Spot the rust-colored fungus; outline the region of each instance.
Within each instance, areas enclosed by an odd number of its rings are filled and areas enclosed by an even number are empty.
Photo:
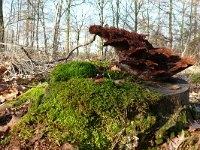
[[[138,75],[141,78],[145,80],[157,80],[165,78],[168,78],[181,71],[194,64],[194,61],[191,59],[186,57],[182,57],[178,55],[173,53],[170,49],[164,48],[155,48],[145,39],[146,35],[125,31],[127,30],[120,29],[113,27],[104,27],[97,25],[92,25],[89,29],[89,33],[97,35],[105,39],[104,47],[105,46],[109,45],[114,47],[120,59],[120,63],[128,65],[134,74]]]

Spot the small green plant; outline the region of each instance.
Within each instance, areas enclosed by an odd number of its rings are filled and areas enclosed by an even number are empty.
[[[50,75],[50,80],[51,82],[62,81],[66,81],[70,79],[75,77],[80,78],[95,77],[97,75],[98,71],[96,68],[97,67],[93,64],[88,62],[74,62],[76,61],[64,64],[60,64],[55,67],[52,71]]]
[[[190,75],[191,79],[192,82],[195,83],[200,83],[200,73],[195,73]]]

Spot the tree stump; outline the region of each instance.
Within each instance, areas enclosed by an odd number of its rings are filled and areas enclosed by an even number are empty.
[[[151,91],[155,91],[161,94],[161,99],[158,104],[154,107],[155,111],[162,114],[162,115],[171,114],[175,113],[179,108],[186,107],[189,105],[189,84],[184,80],[177,78],[172,78],[172,77],[164,81],[160,82],[146,81],[144,85],[146,87]]]

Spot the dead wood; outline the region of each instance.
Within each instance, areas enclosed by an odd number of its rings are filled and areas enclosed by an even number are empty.
[[[177,54],[173,53],[170,49],[164,48],[154,48],[150,42],[149,44],[149,41],[145,39],[146,35],[140,34],[133,32],[129,32],[123,29],[119,29],[114,27],[104,27],[97,25],[93,25],[89,27],[89,33],[94,34],[99,36],[106,40],[106,41],[103,46],[107,46],[109,45],[115,48],[115,50],[119,57],[121,63],[124,64],[128,65],[134,74],[141,78],[145,80],[158,80],[166,78],[168,78],[181,71],[194,64],[194,61],[191,59],[186,57],[182,57]]]

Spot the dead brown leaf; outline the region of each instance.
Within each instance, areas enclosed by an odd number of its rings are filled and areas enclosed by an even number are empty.
[[[193,121],[195,122],[191,123],[188,130],[191,132],[193,132],[199,130],[200,130],[200,123],[197,122],[197,121]]]
[[[178,148],[181,144],[182,143],[188,138],[185,137],[185,133],[182,129],[182,132],[180,136],[176,137],[171,140],[170,139],[168,150],[177,150]]]
[[[67,143],[65,145],[64,143],[61,147],[61,150],[74,150],[74,148],[71,144]]]
[[[17,97],[18,93],[19,93],[18,89],[13,87],[14,88],[11,88],[3,92],[3,98],[4,96],[6,100],[11,100]]]
[[[121,69],[117,66],[115,65],[111,67],[111,70],[114,71],[121,71]]]
[[[117,84],[121,84],[125,83],[125,80],[121,79],[122,80],[114,80],[114,83]]]
[[[3,132],[4,133],[8,131],[8,130],[13,128],[20,120],[20,118],[13,115],[11,120],[5,125],[4,126],[0,126],[0,132]]]
[[[98,78],[100,79],[95,79],[94,82],[96,83],[100,83],[104,82],[104,79],[102,78]]]
[[[16,117],[18,116],[13,115],[11,120],[10,121],[7,125],[8,126],[11,128],[13,128],[21,119],[21,117]]]
[[[0,65],[0,75],[1,75],[6,72],[7,68],[4,66]]]

